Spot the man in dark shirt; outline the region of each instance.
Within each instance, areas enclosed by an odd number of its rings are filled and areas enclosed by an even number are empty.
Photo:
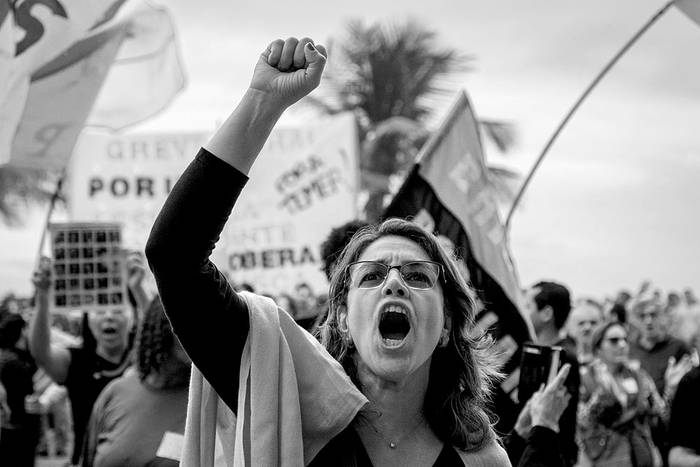
[[[559,346],[563,348],[560,358],[562,364],[570,364],[571,368],[564,385],[571,397],[567,406],[559,420],[559,432],[557,437],[565,463],[570,466],[576,463],[578,456],[578,448],[575,440],[577,411],[579,396],[579,387],[580,383],[579,366],[576,356],[576,344],[570,337],[561,338],[561,330],[566,322],[571,310],[570,293],[566,287],[558,283],[542,281],[531,287],[526,294],[525,304],[526,312],[530,318],[537,337],[537,343],[541,345],[554,346]]]
[[[668,331],[670,318],[664,304],[654,294],[636,300],[632,307],[632,313],[639,331],[639,338],[630,343],[630,359],[638,361],[640,365],[652,378],[660,395],[664,395],[666,388],[665,376],[669,365],[669,360],[672,356],[675,362],[680,363],[683,356],[689,355],[689,346],[682,341],[670,335]]]
[[[650,375],[654,382],[658,392],[667,400],[671,400],[679,377],[685,371],[682,367],[689,366],[689,347],[682,341],[669,334],[670,317],[667,306],[663,301],[660,294],[652,293],[643,293],[633,301],[631,310],[633,321],[639,330],[638,338],[630,342],[629,356],[631,360],[639,362],[640,367]],[[652,427],[652,436],[661,453],[665,465],[667,465],[670,446],[668,444],[667,432],[664,422],[660,421]]]
[[[698,435],[698,422],[700,418],[700,368],[696,367],[685,375],[681,380],[672,403],[669,426],[669,444],[670,448],[669,463],[670,467],[700,466],[700,435]]]

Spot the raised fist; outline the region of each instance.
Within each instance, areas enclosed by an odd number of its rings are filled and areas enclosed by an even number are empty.
[[[284,41],[280,39],[273,41],[261,55],[256,65],[250,88],[264,93],[268,96],[278,101],[281,106],[288,107],[308,94],[318,86],[326,61],[327,52],[322,45],[315,46],[312,40],[308,38],[289,38]]]

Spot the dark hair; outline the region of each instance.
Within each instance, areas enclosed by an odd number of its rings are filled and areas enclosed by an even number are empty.
[[[355,350],[349,345],[339,327],[339,309],[346,304],[349,287],[349,280],[345,271],[348,265],[358,259],[365,249],[375,241],[386,236],[401,236],[418,244],[432,260],[442,264],[445,272],[441,282],[443,290],[445,312],[449,314],[451,321],[450,339],[446,348],[439,347],[434,351],[430,372],[430,379],[424,403],[423,411],[430,426],[441,440],[463,450],[479,449],[494,437],[486,411],[486,404],[492,388],[492,383],[499,375],[493,356],[488,351],[494,342],[487,334],[472,335],[468,332],[474,327],[475,302],[473,293],[459,272],[455,263],[439,244],[435,236],[417,225],[405,220],[393,218],[376,225],[364,228],[357,232],[341,254],[331,278],[329,297],[329,313],[318,334],[322,343],[333,357],[338,360],[356,385],[360,387],[353,357]]]
[[[0,348],[5,349],[14,348],[19,340],[26,323],[25,321],[20,315],[12,313],[6,313],[0,320]]]
[[[591,340],[592,345],[592,349],[595,351],[599,349],[606,334],[608,330],[614,326],[618,326],[625,330],[626,334],[629,333],[627,329],[622,323],[615,321],[608,321],[598,326],[593,332]]]
[[[553,311],[554,324],[557,329],[561,329],[566,322],[571,310],[571,302],[569,290],[564,286],[555,282],[541,281],[532,286],[540,289],[534,299],[539,311],[547,306],[551,307]]]
[[[151,302],[145,313],[140,327],[137,347],[136,362],[140,378],[143,381],[148,375],[159,371],[163,363],[169,359],[172,354],[175,338],[170,324],[164,312],[162,303],[160,297],[156,296]]]
[[[370,224],[365,221],[359,220],[352,220],[332,229],[329,234],[321,245],[320,250],[322,264],[322,268],[328,280],[330,281],[334,267],[340,254],[356,232]]]

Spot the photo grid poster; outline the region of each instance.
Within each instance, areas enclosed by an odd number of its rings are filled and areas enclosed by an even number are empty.
[[[50,308],[54,311],[68,311],[127,307],[126,277],[125,258],[121,245],[121,228],[119,224],[111,223],[55,223],[49,225],[54,279],[50,297]]]

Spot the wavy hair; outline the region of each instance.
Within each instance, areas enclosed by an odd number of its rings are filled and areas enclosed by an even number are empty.
[[[164,312],[163,306],[160,297],[156,296],[151,302],[145,313],[140,327],[137,350],[136,363],[140,379],[143,381],[149,374],[159,372],[163,364],[169,359],[173,352],[174,334],[171,326]]]
[[[346,272],[348,265],[357,260],[370,244],[384,236],[400,236],[415,242],[427,253],[431,260],[440,263],[444,269],[441,285],[443,290],[445,312],[449,314],[452,325],[448,344],[445,348],[437,347],[433,353],[428,386],[423,407],[423,412],[431,428],[441,440],[463,450],[477,450],[492,440],[494,435],[486,409],[494,381],[500,376],[498,363],[490,350],[493,344],[492,339],[484,333],[470,333],[474,327],[475,311],[475,300],[473,292],[467,284],[450,255],[440,246],[436,237],[419,226],[406,220],[391,218],[377,225],[367,227],[357,232],[341,254],[331,277],[329,297],[329,314],[317,333],[320,341],[334,358],[339,361],[355,384],[361,389],[354,360],[355,350],[347,341],[339,328],[341,306],[346,306],[350,282]]]

